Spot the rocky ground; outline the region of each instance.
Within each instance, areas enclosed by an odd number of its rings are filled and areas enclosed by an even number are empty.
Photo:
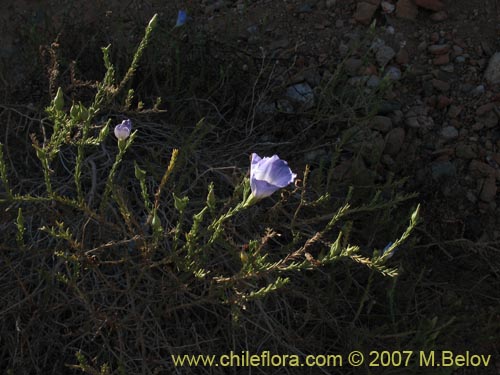
[[[460,1],[416,0],[383,1],[377,0],[350,1],[323,1],[255,2],[245,10],[242,2],[237,2],[233,11],[260,15],[261,24],[246,21],[239,36],[246,43],[266,46],[273,53],[280,49],[296,57],[294,73],[306,73],[291,76],[289,85],[304,82],[298,91],[313,93],[321,78],[333,74],[323,62],[336,56],[338,60],[347,57],[346,68],[352,85],[363,85],[367,95],[378,86],[385,76],[395,84],[379,113],[371,122],[371,133],[364,136],[383,156],[375,163],[365,160],[368,167],[382,174],[388,171],[412,176],[414,185],[421,193],[422,198],[434,205],[433,219],[440,237],[491,241],[500,239],[497,187],[500,177],[500,129],[498,125],[500,112],[500,55],[497,42],[499,5],[496,1]],[[374,21],[376,38],[368,47],[355,49],[353,56],[346,56]],[[211,25],[224,16],[223,1],[205,7]],[[367,50],[371,59],[368,64],[363,60]]]

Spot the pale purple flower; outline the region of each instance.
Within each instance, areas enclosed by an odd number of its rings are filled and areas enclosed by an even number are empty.
[[[250,186],[252,191],[250,200],[254,201],[262,199],[271,195],[276,191],[287,186],[294,181],[297,175],[292,172],[286,161],[280,159],[277,155],[261,158],[255,153],[252,154],[250,173]]]
[[[179,10],[178,12],[178,16],[175,27],[179,27],[185,24],[186,23],[188,18],[187,13],[185,10]]]
[[[132,123],[130,119],[124,119],[121,124],[117,125],[114,129],[114,133],[117,139],[120,141],[127,139],[130,135],[132,127]]]

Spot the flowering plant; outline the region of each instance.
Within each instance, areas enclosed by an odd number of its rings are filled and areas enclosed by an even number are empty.
[[[254,152],[251,157],[250,176],[250,181],[251,193],[246,202],[245,201],[245,206],[250,206],[258,201],[271,195],[276,191],[287,186],[294,181],[297,175],[292,172],[287,162],[281,159],[277,155],[262,158]]]

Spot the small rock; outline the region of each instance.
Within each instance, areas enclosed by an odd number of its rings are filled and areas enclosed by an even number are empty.
[[[399,0],[396,7],[396,13],[398,18],[413,20],[415,20],[418,14],[418,9],[416,5],[414,4],[412,0]]]
[[[432,45],[428,47],[428,50],[431,54],[436,55],[440,55],[448,53],[450,50],[450,46],[447,44],[439,44],[437,45]]]
[[[379,66],[384,67],[388,62],[394,58],[396,54],[394,50],[390,47],[384,45],[379,48],[376,54],[376,59],[379,65]]]
[[[484,85],[480,85],[474,88],[474,89],[470,91],[470,94],[474,97],[478,97],[484,94],[485,93],[485,89]]]
[[[349,51],[349,46],[341,42],[338,48],[340,56],[344,57],[345,56],[346,56]]]
[[[382,9],[384,13],[391,14],[395,9],[395,5],[387,1],[382,1],[381,4]]]
[[[478,120],[487,128],[493,128],[497,126],[498,124],[498,118],[494,111],[490,111],[479,119]]]
[[[434,89],[433,85],[431,81],[424,81],[422,85],[423,89],[424,89],[424,93],[426,97],[429,97],[433,95]]]
[[[495,107],[494,103],[488,103],[481,106],[476,109],[476,114],[479,116],[481,116],[489,112]]]
[[[437,104],[437,108],[439,109],[443,109],[449,106],[453,101],[452,99],[444,95],[439,95],[438,97]]]
[[[246,28],[248,29],[246,29],[249,34],[256,34],[259,30],[258,25],[252,25],[248,27]]]
[[[404,118],[404,116],[403,112],[399,110],[392,111],[394,112],[389,115],[391,119],[393,124],[401,124]]]
[[[472,160],[469,165],[469,170],[471,174],[478,176],[482,176],[491,177],[495,176],[496,172],[495,169],[486,163],[476,160]]]
[[[366,84],[367,87],[372,88],[376,88],[380,85],[380,81],[381,81],[379,77],[375,75],[371,75],[367,81]]]
[[[451,105],[448,110],[448,117],[452,118],[453,119],[457,118],[461,112],[463,107],[455,105]]]
[[[354,15],[354,19],[358,22],[366,25],[370,24],[370,23],[377,8],[377,5],[375,5],[365,2],[358,2],[357,7]]]
[[[370,126],[371,128],[385,134],[386,133],[390,131],[392,127],[392,121],[389,117],[383,116],[375,116],[371,119]]]
[[[335,6],[337,0],[326,0],[326,3],[325,4],[327,9],[329,9]]]
[[[448,64],[450,60],[449,58],[449,54],[448,53],[446,54],[439,55],[434,58],[432,62],[435,65],[444,65]]]
[[[500,83],[500,52],[496,52],[490,59],[486,70],[484,76],[487,81],[491,84],[495,84]]]
[[[440,70],[447,73],[453,73],[455,69],[453,64],[446,64],[448,65],[444,65],[440,66]]]
[[[385,77],[386,77],[390,80],[395,81],[400,80],[402,75],[401,71],[398,67],[392,66],[391,66],[387,68],[384,78]]]
[[[454,164],[452,162],[448,161],[439,161],[441,162],[436,162],[431,165],[431,169],[432,177],[434,180],[438,180],[442,178],[451,177],[455,176],[456,172],[456,168]]]
[[[482,49],[487,56],[489,56],[493,54],[493,51],[490,45],[486,40],[482,40],[481,43],[481,45]]]
[[[454,54],[458,56],[463,54],[463,48],[457,45],[453,45],[453,50]]]
[[[444,8],[444,4],[439,0],[414,0],[415,4],[420,7],[430,10],[436,11],[440,11]]]
[[[457,139],[455,138],[457,138],[459,134],[457,129],[455,127],[451,126],[446,126],[448,127],[444,127],[441,132],[441,136],[447,140]]]
[[[288,87],[285,95],[290,99],[295,102],[300,104],[304,110],[308,110],[314,106],[314,93],[312,88],[306,83],[300,83]]]
[[[350,58],[345,61],[345,66],[344,64],[345,69],[348,74],[348,75],[353,76],[357,75],[358,72],[362,66],[363,63],[361,59],[354,58]]]
[[[425,116],[418,116],[414,117],[408,117],[405,122],[408,127],[419,129],[428,129],[433,127],[434,126],[434,122],[432,118],[433,117]]]
[[[448,15],[446,11],[439,11],[435,13],[433,13],[430,17],[430,19],[435,22],[441,22],[447,19],[448,19]]]
[[[311,13],[313,10],[311,5],[306,3],[307,4],[303,4],[298,8],[297,12],[300,13]]]
[[[411,117],[407,118],[405,122],[408,127],[416,129],[421,127],[420,122],[419,122],[417,117],[415,116],[416,117]]]
[[[461,159],[469,160],[477,158],[477,153],[476,153],[471,145],[461,143],[456,146],[455,151],[456,156]]]
[[[405,48],[401,48],[396,55],[396,62],[401,65],[405,65],[409,63],[409,56],[408,52]]]
[[[401,103],[395,100],[384,100],[380,105],[380,106],[378,110],[378,114],[383,115],[388,114],[394,111],[402,109],[401,108]]]
[[[427,43],[426,41],[422,41],[417,47],[417,50],[420,52],[422,52],[426,50],[427,48]]]
[[[481,192],[479,197],[482,201],[487,202],[491,202],[495,199],[497,191],[496,181],[494,177],[490,177],[486,179],[485,179],[484,183],[482,187]]]
[[[385,45],[385,41],[382,39],[377,37],[377,38],[374,39],[370,45],[370,50],[378,51],[381,47]]]
[[[427,106],[423,105],[418,105],[411,108],[411,109],[407,111],[406,115],[407,117],[420,116],[427,116],[429,110]]]
[[[404,142],[405,136],[405,132],[403,128],[394,128],[387,134],[385,142],[385,147],[384,152],[394,157],[400,150]]]
[[[269,49],[273,51],[275,50],[287,48],[289,45],[289,39],[283,38],[285,39],[280,39],[272,41],[269,46]]]
[[[432,82],[433,87],[440,91],[445,92],[449,91],[450,87],[450,84],[447,82],[436,79],[433,79]]]

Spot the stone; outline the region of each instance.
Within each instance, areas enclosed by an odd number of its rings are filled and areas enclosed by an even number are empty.
[[[397,81],[401,79],[402,75],[401,71],[398,67],[394,66],[389,66],[391,67],[388,67],[384,76],[385,77],[392,81]]]
[[[396,53],[395,53],[394,49],[388,46],[384,45],[379,48],[376,54],[376,59],[378,63],[381,67],[385,67],[389,61],[390,61],[395,57]]]
[[[472,160],[469,165],[469,170],[471,174],[478,176],[487,176],[485,177],[491,176],[495,176],[496,173],[495,169],[486,163],[476,160]]]
[[[408,64],[410,59],[409,56],[407,49],[403,48],[401,48],[396,55],[396,62],[401,65],[405,65]]]
[[[387,135],[385,141],[385,147],[384,152],[392,156],[394,156],[398,154],[404,142],[405,138],[405,130],[399,127],[391,130]]]
[[[435,22],[441,22],[447,19],[448,19],[448,15],[446,11],[440,11],[433,13],[430,17],[431,20]]]
[[[490,202],[494,201],[496,196],[497,190],[496,181],[494,177],[489,177],[485,180],[481,190],[479,198],[483,201],[486,202]]]
[[[374,75],[371,75],[367,81],[366,84],[367,87],[372,88],[377,88],[380,84],[381,80],[378,76]]]
[[[396,7],[396,13],[398,18],[406,19],[411,20],[415,20],[418,14],[418,9],[416,5],[414,4],[412,0],[399,0]]]
[[[439,109],[443,109],[449,106],[453,101],[452,99],[444,95],[439,95],[437,101],[437,108]]]
[[[444,8],[444,4],[439,0],[414,0],[415,4],[420,7],[430,10],[436,11],[440,11]]]
[[[313,10],[311,5],[306,3],[307,4],[303,4],[298,8],[297,13],[311,13]]]
[[[479,116],[481,116],[492,110],[495,106],[495,104],[490,102],[481,106],[476,109],[476,114]]]
[[[432,45],[428,47],[428,50],[431,54],[436,55],[440,55],[448,53],[450,50],[450,46],[447,44],[439,44],[437,45]]]
[[[356,10],[354,16],[355,21],[362,24],[369,25],[378,6],[370,3],[364,2],[358,2]]]
[[[497,126],[498,124],[498,118],[495,112],[491,111],[482,116],[478,119],[477,120],[481,122],[487,128],[493,128]]]
[[[286,95],[289,99],[298,103],[302,105],[304,110],[309,109],[314,106],[314,93],[312,89],[309,84],[305,83],[300,83],[288,87],[286,91]]]
[[[379,109],[378,110],[378,114],[383,115],[388,114],[394,111],[402,109],[401,108],[401,103],[396,100],[384,100],[380,105]]]
[[[462,159],[469,160],[477,158],[477,154],[474,150],[474,148],[470,145],[461,143],[456,146],[455,151],[456,157]]]
[[[435,65],[445,65],[449,63],[450,61],[449,54],[447,53],[445,54],[439,55],[434,58],[432,62]]]
[[[392,128],[392,122],[391,118],[384,116],[375,116],[371,119],[370,126],[371,128],[385,134],[389,132]]]
[[[416,116],[412,117],[408,117],[405,122],[408,127],[412,128],[417,129],[421,127],[421,125]]]
[[[452,118],[453,119],[457,118],[460,114],[462,110],[462,107],[457,105],[455,105],[451,104],[448,110],[448,117]]]
[[[387,1],[382,1],[381,4],[382,9],[384,13],[390,14],[393,13],[395,9],[395,5]]]
[[[486,70],[484,76],[488,83],[492,84],[496,84],[500,83],[500,52],[496,52],[490,59]]]
[[[444,178],[451,177],[455,176],[456,172],[456,168],[454,164],[452,162],[448,161],[438,161],[440,162],[436,162],[432,163],[431,168],[432,177],[434,180],[438,180]]]
[[[337,0],[326,0],[326,3],[325,4],[327,9],[329,9],[335,6]]]
[[[459,134],[457,129],[455,127],[451,126],[447,126],[442,129],[441,134],[442,137],[447,140],[452,140],[457,138]]]
[[[471,90],[470,93],[473,97],[478,97],[484,94],[486,90],[484,85],[478,85],[478,86]]]
[[[359,71],[363,64],[361,59],[354,58],[350,58],[345,61],[345,66],[344,64],[345,69],[348,74],[348,75],[353,76],[357,75]]]
[[[447,82],[436,79],[433,79],[432,82],[433,87],[440,91],[445,92],[449,91],[450,87],[450,84]]]

